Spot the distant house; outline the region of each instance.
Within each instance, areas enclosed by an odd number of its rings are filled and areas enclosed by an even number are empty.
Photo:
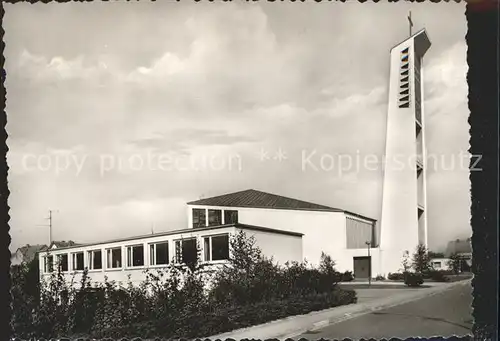
[[[471,239],[472,238],[468,238],[466,239],[457,239],[448,243],[445,254],[449,256],[453,254],[464,254],[462,255],[472,254]]]
[[[78,244],[73,241],[69,240],[71,241],[55,241],[51,243],[50,248],[51,249],[56,249],[66,247],[77,246]]]
[[[19,265],[25,263],[27,263],[31,261],[35,258],[37,252],[38,252],[47,248],[47,246],[42,244],[43,245],[39,244],[33,245],[28,244],[19,248],[13,253],[11,255],[11,266]]]
[[[431,265],[434,270],[451,270],[450,263],[450,259],[448,258],[432,258],[431,261]]]
[[[460,271],[470,271],[472,264],[472,254],[471,237],[466,239],[457,239],[448,243],[445,254],[447,257],[451,257],[452,255],[456,255],[460,260]]]
[[[48,249],[48,246],[44,244],[38,244],[32,245],[28,244],[18,248],[15,252],[11,254],[11,266],[18,265],[25,263],[28,263],[33,260],[38,252],[45,251]],[[62,247],[74,246],[76,243],[72,241],[54,241],[51,245],[50,249],[56,249]]]
[[[468,239],[458,239],[454,241],[450,241],[447,246],[447,248],[445,254],[448,258],[449,257],[454,254],[455,254],[464,258],[465,259],[471,260],[472,258],[472,253],[471,238],[466,238]]]

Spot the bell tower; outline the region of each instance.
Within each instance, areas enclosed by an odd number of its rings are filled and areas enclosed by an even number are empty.
[[[380,235],[381,269],[383,273],[400,271],[402,257],[405,252],[412,254],[419,243],[427,246],[426,176],[426,155],[423,92],[423,57],[432,44],[424,28],[411,36],[412,25],[411,12],[408,18],[410,25],[410,37],[392,48],[390,55],[389,99],[388,107],[382,205]]]

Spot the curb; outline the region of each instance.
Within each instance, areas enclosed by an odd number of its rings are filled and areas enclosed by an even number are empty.
[[[240,340],[249,337],[238,337],[238,334],[248,334],[255,330],[255,337],[262,339],[279,339],[284,340],[298,336],[306,332],[320,329],[376,311],[408,303],[449,290],[459,285],[463,285],[470,284],[470,279],[467,280],[454,282],[445,284],[441,286],[426,288],[408,297],[402,293],[386,298],[386,297],[361,304],[354,304],[336,307],[314,312],[304,315],[300,315],[290,316],[283,319],[271,321],[263,324],[249,327],[224,333],[210,337],[211,340],[225,340],[230,339]],[[282,329],[289,330],[282,332],[275,332],[269,331],[269,335],[259,335],[259,329],[269,327],[277,326],[281,324],[285,324]],[[307,317],[313,320],[305,326],[297,328],[287,328],[286,324]],[[335,314],[335,311],[343,308],[347,310],[343,315],[330,317],[320,319],[322,315],[328,315]],[[313,319],[317,316],[316,320]]]

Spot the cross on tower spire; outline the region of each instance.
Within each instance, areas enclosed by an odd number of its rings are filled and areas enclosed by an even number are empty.
[[[409,34],[411,37],[412,33],[412,30],[413,24],[411,16],[411,12],[410,10],[407,18],[409,22]]]

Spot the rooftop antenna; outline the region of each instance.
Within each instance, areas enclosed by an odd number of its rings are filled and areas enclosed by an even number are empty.
[[[152,223],[151,226],[151,233],[153,236],[154,232],[154,225],[156,224]]]
[[[45,219],[49,221],[49,223],[44,225],[36,225],[39,226],[49,227],[49,245],[48,243],[49,249],[53,241],[52,236],[53,218],[52,214],[56,212],[60,212],[57,210],[49,210],[49,216],[46,218]]]

